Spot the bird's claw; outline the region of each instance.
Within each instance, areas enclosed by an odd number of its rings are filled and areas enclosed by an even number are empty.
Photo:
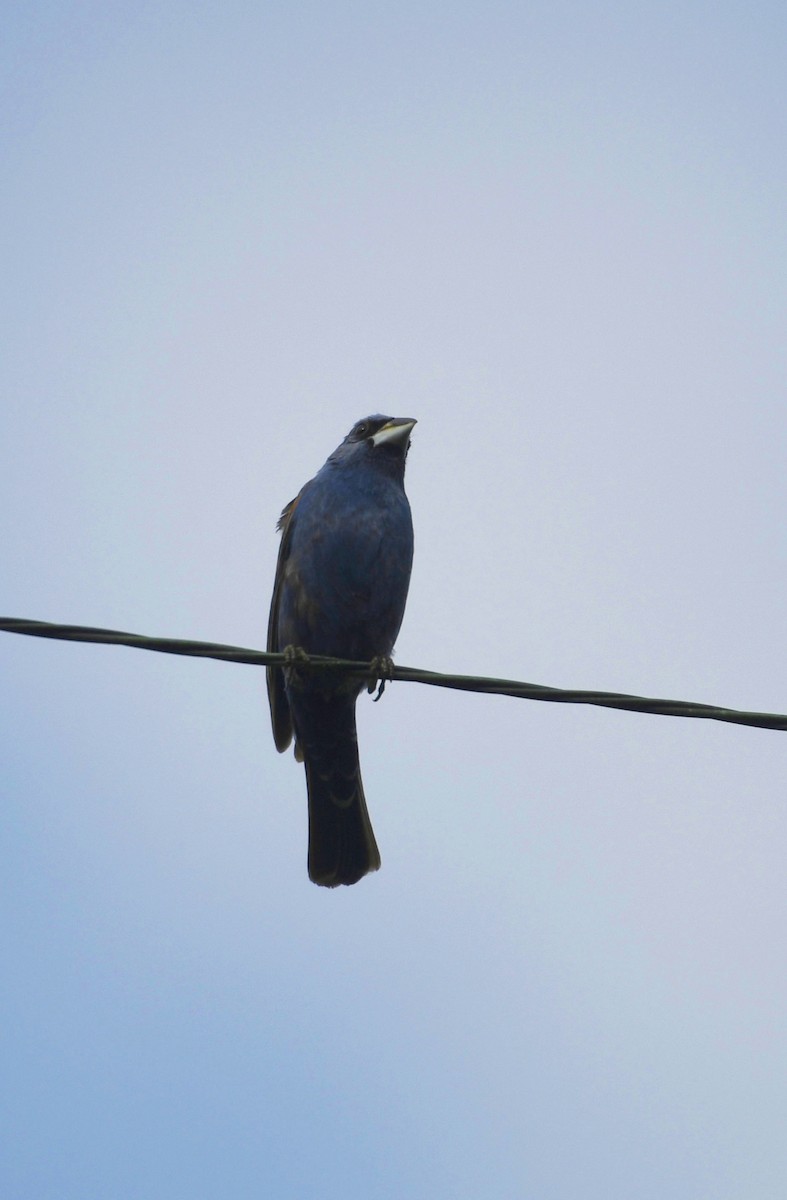
[[[375,702],[380,699],[385,689],[386,682],[393,679],[394,664],[391,656],[377,656],[370,662],[370,675],[367,690],[370,695],[377,687],[377,693],[373,698]]]
[[[308,655],[302,647],[289,644],[283,648],[285,678],[289,684],[298,683],[301,678],[298,668],[299,664],[308,664],[310,660]]]

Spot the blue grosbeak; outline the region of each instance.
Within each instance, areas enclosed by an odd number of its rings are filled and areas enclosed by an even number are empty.
[[[279,652],[288,649],[361,661],[389,658],[403,618],[413,557],[413,531],[409,504],[404,489],[404,469],[414,419],[377,415],[359,421],[317,474],[283,511],[277,527],[282,534],[268,628],[268,651]],[[368,813],[360,772],[354,704],[365,684],[355,678],[316,671],[298,670],[296,654],[291,666],[266,671],[275,747],[283,752],[295,737],[295,758],[305,763],[309,814],[308,870],[311,881],[326,887],[353,883],[380,866],[380,857]]]

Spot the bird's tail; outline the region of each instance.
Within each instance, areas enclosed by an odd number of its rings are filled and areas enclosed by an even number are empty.
[[[366,874],[379,868],[381,859],[369,817],[361,777],[357,740],[354,694],[326,696],[302,693],[298,698],[299,718],[296,723],[298,734],[298,749],[304,760],[307,780],[309,819],[308,874],[313,882],[326,887],[355,883]]]

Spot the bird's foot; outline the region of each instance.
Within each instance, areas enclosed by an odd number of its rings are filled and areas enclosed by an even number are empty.
[[[370,673],[367,690],[370,695],[377,687],[377,693],[374,697],[375,702],[380,699],[385,689],[386,682],[393,679],[394,664],[392,658],[387,656],[377,656],[370,662]]]
[[[302,674],[298,669],[298,665],[308,664],[310,660],[308,655],[302,647],[289,644],[283,648],[282,652],[285,660],[284,667],[285,678],[288,685],[297,685],[301,683],[303,678]]]

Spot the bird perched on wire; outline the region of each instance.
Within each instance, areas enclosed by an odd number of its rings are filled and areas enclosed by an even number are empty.
[[[267,679],[274,739],[278,751],[284,751],[295,737],[295,758],[305,763],[309,816],[308,874],[312,881],[325,887],[354,883],[380,866],[380,857],[368,813],[361,777],[357,742],[355,704],[365,682],[354,678],[298,668],[298,656],[316,654],[369,662],[389,659],[402,622],[412,566],[413,534],[410,508],[404,489],[405,463],[415,420],[375,415],[358,422],[313,479],[283,511],[277,527],[282,534],[269,620],[267,647],[271,652],[287,652],[292,663],[284,668],[268,668]]]

